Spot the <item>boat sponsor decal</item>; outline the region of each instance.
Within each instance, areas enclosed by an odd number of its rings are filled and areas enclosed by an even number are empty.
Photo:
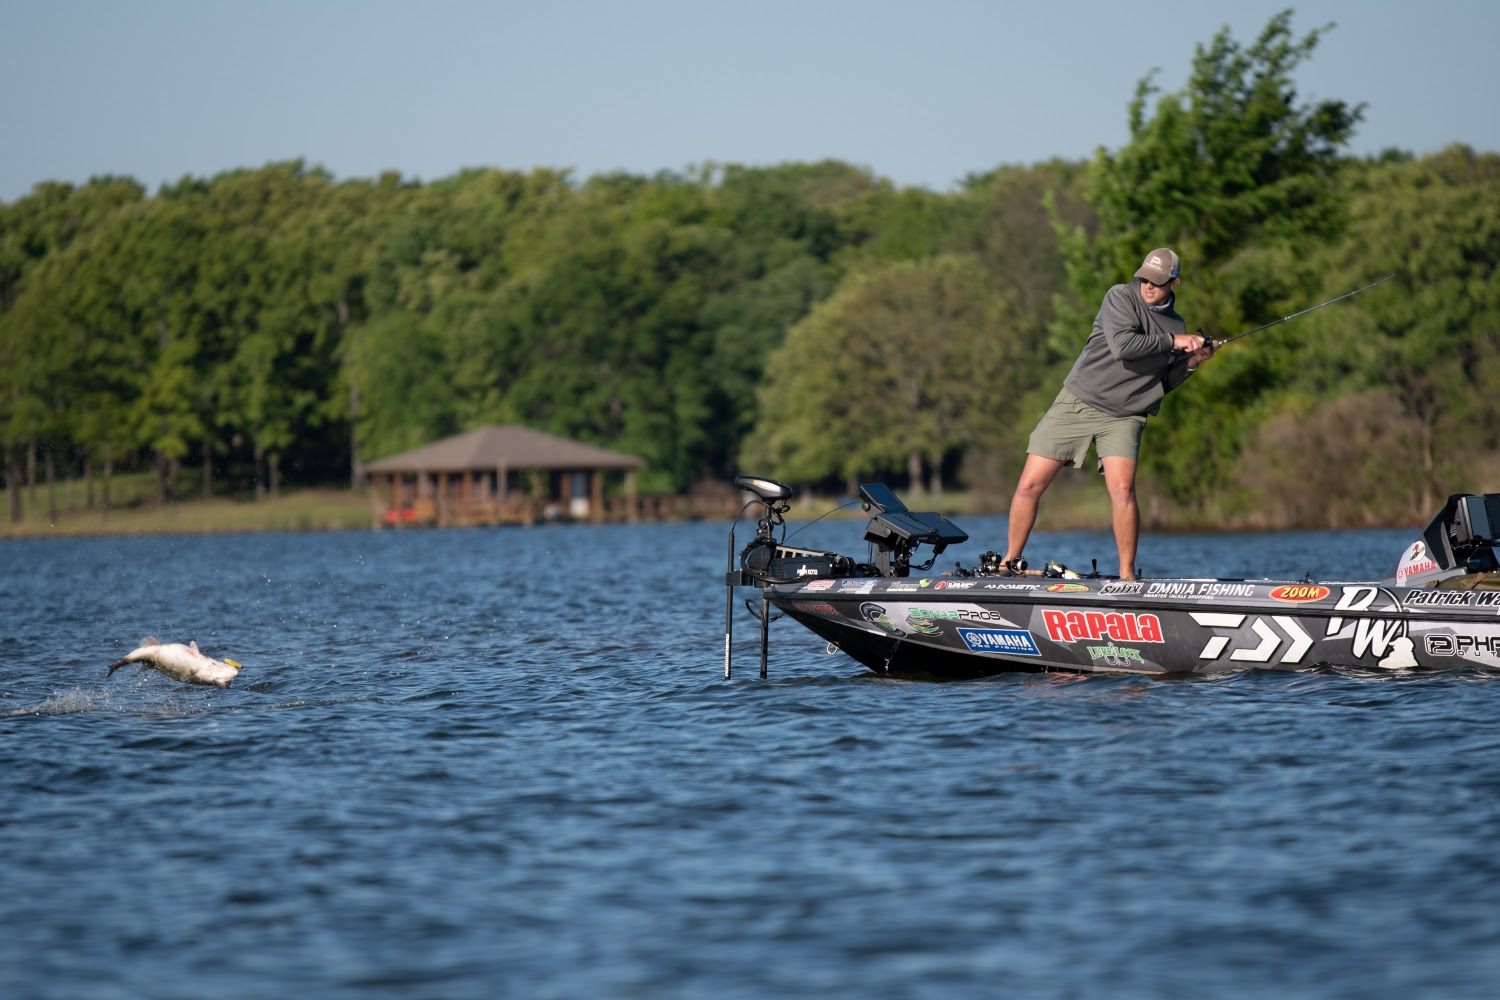
[[[1372,624],[1368,619],[1355,619],[1353,625],[1346,617],[1335,615],[1327,619],[1324,635],[1325,640],[1341,636],[1352,638],[1356,655],[1361,657],[1372,647],[1376,656],[1385,656],[1392,640],[1405,634],[1405,625],[1399,621],[1388,621]],[[1349,585],[1341,588],[1341,594],[1333,610],[1338,611],[1369,612],[1400,614],[1403,610],[1400,602],[1387,588],[1371,585]]]
[[[948,589],[959,590],[969,589],[975,586],[975,583],[968,581],[961,581],[939,580],[934,585],[933,589],[938,590]]]
[[[923,578],[919,580],[919,587],[926,588],[931,586],[935,581],[930,578]]]
[[[902,638],[908,634],[889,619],[885,607],[871,602],[861,603],[860,610],[861,617],[866,621],[876,626],[889,634]]]
[[[913,630],[924,635],[934,636],[942,633],[937,621],[942,619],[957,620],[960,613],[955,609],[948,608],[936,609],[917,607],[909,607],[907,613],[906,622]]]
[[[1198,655],[1200,660],[1218,660],[1227,650],[1231,661],[1267,664],[1280,651],[1279,663],[1298,664],[1315,642],[1294,617],[1277,615],[1252,617],[1248,629],[1242,628],[1248,616],[1240,613],[1189,612],[1189,617],[1204,628],[1234,630],[1232,635],[1217,634],[1210,637]]]
[[[946,620],[958,623],[972,624],[978,622],[1006,625],[1013,628],[1018,627],[1016,623],[1005,616],[1002,612],[971,605],[965,605],[938,608],[911,606],[907,609],[906,624],[919,633],[926,635],[937,635],[942,632],[938,622]]]
[[[988,583],[983,585],[982,589],[1000,591],[1033,591],[1039,589],[1040,584],[1034,583]]]
[[[1351,640],[1353,655],[1357,658],[1362,658],[1369,654],[1384,656],[1397,640],[1406,638],[1406,622],[1398,620],[1366,619],[1357,619],[1354,623],[1354,632]]]
[[[1403,596],[1402,603],[1407,607],[1450,606],[1464,606],[1485,607],[1500,606],[1500,591],[1473,591],[1433,589],[1409,592]]]
[[[1410,646],[1407,622],[1399,619],[1357,618],[1351,620],[1336,617],[1329,620],[1324,639],[1345,638],[1350,639],[1353,656],[1362,660],[1368,656],[1384,657],[1397,647],[1398,640]]]
[[[1427,652],[1434,656],[1479,656],[1500,657],[1500,635],[1487,635],[1459,634],[1443,632],[1425,635],[1425,644]]]
[[[1255,596],[1255,585],[1240,583],[1224,583],[1213,581],[1164,581],[1151,583],[1145,592],[1145,596],[1202,600],[1209,600],[1221,597],[1246,598]]]
[[[799,610],[809,613],[830,616],[838,616],[837,609],[828,604],[819,604],[804,602],[792,602],[793,607]]]
[[[1362,612],[1371,611],[1383,613],[1399,613],[1402,609],[1400,600],[1386,588],[1372,585],[1350,585],[1342,587],[1342,594],[1332,610]],[[1328,634],[1332,634],[1338,629],[1332,629]],[[1335,623],[1341,619],[1334,618]]]
[[[970,651],[981,652],[993,652],[1040,657],[1041,653],[1029,631],[1020,629],[996,629],[961,627],[957,632]]]
[[[1397,585],[1404,585],[1409,578],[1431,572],[1436,572],[1439,568],[1437,564],[1430,556],[1423,541],[1418,540],[1407,550],[1398,564],[1396,572],[1396,579]]]
[[[1101,586],[1099,593],[1105,596],[1126,596],[1139,595],[1143,592],[1144,584],[1138,581],[1114,581]]]
[[[1015,623],[1009,619],[1001,611],[985,609],[975,606],[960,606],[956,610],[959,617],[963,619],[978,621],[998,622],[1015,627]]]
[[[1120,647],[1111,643],[1107,645],[1086,647],[1091,660],[1103,663],[1108,666],[1121,668],[1134,665],[1144,666],[1145,662],[1140,650],[1128,647]]]
[[[1084,640],[1096,641],[1105,638],[1135,642],[1163,643],[1160,619],[1155,614],[1124,612],[1111,613],[1052,610],[1043,610],[1042,615],[1050,640],[1065,643]]]
[[[839,587],[839,593],[858,594],[869,594],[873,592],[875,586],[878,581],[872,578],[861,580],[844,580]]]
[[[811,581],[802,587],[802,592],[811,592],[828,590],[832,588],[836,581],[830,578],[824,578]]]
[[[1046,587],[1046,591],[1054,593],[1070,593],[1089,592],[1090,588],[1086,585],[1074,583],[1054,583]]]
[[[1413,642],[1409,637],[1402,636],[1395,639],[1392,643],[1390,653],[1379,660],[1377,665],[1384,668],[1393,669],[1413,668],[1419,666],[1415,658]]]
[[[921,589],[916,582],[902,581],[900,582],[892,582],[886,588],[887,592],[894,593],[917,592]]]
[[[1268,597],[1278,601],[1296,603],[1305,603],[1323,600],[1331,595],[1331,591],[1329,587],[1318,585],[1298,584],[1278,586],[1269,591]]]

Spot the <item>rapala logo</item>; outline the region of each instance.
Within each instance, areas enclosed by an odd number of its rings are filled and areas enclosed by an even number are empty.
[[[1271,598],[1278,601],[1300,603],[1318,601],[1330,596],[1331,592],[1327,587],[1315,585],[1286,585],[1277,587],[1268,592]]]
[[[1057,642],[1070,642],[1084,640],[1096,641],[1105,638],[1135,642],[1163,642],[1160,621],[1156,615],[1147,613],[1110,613],[1044,610],[1042,614],[1049,638]]]
[[[1047,592],[1060,593],[1069,593],[1088,592],[1090,588],[1086,585],[1071,583],[1056,583],[1046,587]]]

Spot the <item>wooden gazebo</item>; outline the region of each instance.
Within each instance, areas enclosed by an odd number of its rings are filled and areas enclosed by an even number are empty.
[[[635,520],[637,511],[635,470],[647,464],[641,458],[515,425],[489,425],[367,464],[376,525],[430,524],[455,525],[530,523],[541,518],[601,521],[613,519]],[[602,476],[607,471],[623,471],[626,496],[613,509],[606,505]]]

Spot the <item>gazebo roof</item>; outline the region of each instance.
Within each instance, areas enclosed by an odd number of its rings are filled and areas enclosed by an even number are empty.
[[[410,472],[446,472],[480,470],[490,471],[500,467],[516,470],[544,470],[635,469],[647,464],[636,456],[570,440],[540,431],[516,425],[490,425],[428,444],[416,449],[366,464],[365,471],[381,473]]]

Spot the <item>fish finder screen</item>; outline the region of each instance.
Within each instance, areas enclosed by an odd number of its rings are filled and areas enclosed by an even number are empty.
[[[862,484],[859,489],[861,499],[879,509],[889,512],[905,512],[907,508],[886,485],[878,483]]]

